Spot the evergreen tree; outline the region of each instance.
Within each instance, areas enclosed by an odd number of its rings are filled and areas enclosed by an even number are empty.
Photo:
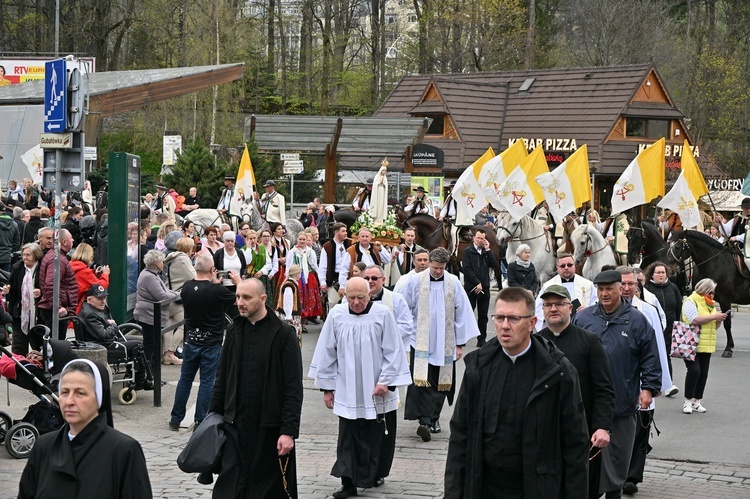
[[[172,168],[172,173],[164,176],[163,180],[169,187],[174,189],[182,195],[187,195],[191,187],[196,187],[203,208],[216,207],[223,187],[223,179],[226,174],[236,174],[236,169],[230,173],[225,163],[215,164],[216,159],[202,139],[197,138],[193,140],[189,140]]]

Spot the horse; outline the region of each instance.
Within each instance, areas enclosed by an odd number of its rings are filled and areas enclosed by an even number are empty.
[[[597,229],[589,224],[585,224],[578,227],[571,235],[571,240],[574,246],[574,251],[573,255],[576,266],[582,265],[582,271],[583,277],[593,281],[596,276],[604,265],[610,265],[617,266],[617,262],[611,247]]]
[[[230,224],[236,233],[240,224],[246,222],[250,224],[251,229],[257,232],[268,229],[269,225],[261,216],[258,211],[251,203],[242,203],[240,207],[240,215],[230,215],[220,212],[215,209],[207,209],[201,208],[191,211],[184,219],[195,223],[197,235],[202,236],[205,228],[212,225],[218,227],[225,223]],[[289,218],[285,226],[286,232],[286,237],[293,245],[296,244],[297,235],[305,229],[297,219]]]
[[[515,261],[517,248],[522,244],[528,244],[531,249],[531,258],[540,282],[544,284],[555,272],[556,256],[553,249],[551,235],[530,217],[526,214],[517,222],[507,211],[499,212],[496,222],[496,240],[499,245],[507,244],[506,261],[511,262]]]
[[[704,278],[710,278],[718,283],[715,292],[714,300],[719,303],[722,311],[730,311],[732,302],[745,305],[750,303],[750,281],[739,270],[731,247],[720,243],[702,232],[691,230],[687,230],[674,233],[667,251],[667,263],[681,263],[689,258],[693,261],[688,264],[688,271],[692,273],[692,280],[696,283]],[[727,337],[727,345],[721,357],[732,358],[734,343],[731,331],[732,324],[731,313],[723,322]]]

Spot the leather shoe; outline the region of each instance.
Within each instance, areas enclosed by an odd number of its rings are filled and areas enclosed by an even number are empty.
[[[318,319],[314,318],[311,318],[307,321],[315,325],[319,325],[320,323]]]
[[[343,486],[331,495],[336,499],[345,499],[349,497],[356,496],[358,495],[357,488],[353,486],[349,487]]]
[[[174,431],[178,431],[180,428],[180,427],[179,423],[174,423],[171,421],[170,420],[169,425],[170,430]]]
[[[380,477],[375,480],[373,484],[373,487],[377,488],[383,486],[384,484],[384,478]]]
[[[420,425],[417,429],[417,435],[421,437],[424,442],[429,442],[431,439],[430,426],[425,424],[426,425]]]
[[[638,492],[638,488],[636,484],[634,482],[626,481],[623,488],[623,493],[627,495],[632,495]]]
[[[477,348],[481,348],[482,347],[486,344],[486,339],[483,337],[481,337],[477,339]]]
[[[433,433],[440,433],[441,431],[441,427],[438,419],[432,425],[430,428],[430,432]]]

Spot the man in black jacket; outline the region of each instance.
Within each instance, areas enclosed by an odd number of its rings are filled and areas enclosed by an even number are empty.
[[[609,432],[612,426],[614,407],[614,392],[611,380],[608,360],[600,338],[595,334],[571,324],[572,307],[570,294],[563,285],[551,285],[540,295],[546,326],[539,334],[562,350],[566,357],[574,366],[578,373],[581,392],[585,409],[591,445],[596,448],[596,454],[610,443]],[[601,459],[597,456],[589,462],[589,498],[599,498],[598,488]]]
[[[295,439],[298,438],[303,396],[301,353],[296,332],[292,326],[285,325],[266,304],[266,296],[263,284],[254,277],[237,284],[236,303],[240,314],[227,329],[217,372],[209,410],[224,415],[224,429],[227,440],[222,448],[221,471],[213,491],[213,497],[244,497],[278,499],[297,497]]]
[[[497,266],[497,261],[490,249],[490,243],[486,238],[486,233],[485,229],[477,228],[474,233],[472,245],[464,250],[462,256],[462,271],[464,275],[464,288],[468,296],[473,310],[478,308],[478,317],[477,321],[480,334],[477,340],[477,346],[482,347],[486,341],[486,337],[490,296],[490,282],[489,271]]]
[[[493,318],[497,335],[485,347],[472,352],[465,357],[466,370],[451,425],[451,431],[445,474],[445,498],[522,497],[529,499],[568,498],[585,498],[588,494],[588,460],[589,438],[576,369],[552,343],[532,333],[536,321],[533,296],[523,288],[511,287],[499,291],[495,305]]]
[[[572,323],[600,336],[609,361],[611,377],[614,381],[615,403],[614,416],[609,445],[602,451],[601,478],[599,493],[606,493],[607,499],[621,498],[632,454],[637,422],[636,403],[643,409],[648,409],[654,397],[660,393],[662,372],[654,331],[645,316],[622,297],[620,271],[608,270],[599,273],[593,281],[597,288],[598,303],[582,310],[576,315]]]

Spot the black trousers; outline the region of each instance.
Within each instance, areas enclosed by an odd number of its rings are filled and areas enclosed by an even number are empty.
[[[690,399],[702,399],[707,381],[711,357],[712,353],[697,353],[695,361],[684,361],[687,369],[684,394],[685,398]]]
[[[631,459],[628,471],[626,482],[631,482],[637,484],[643,482],[644,469],[647,455],[651,449],[649,442],[650,432],[654,414],[654,410],[640,410],[637,414],[637,419],[636,432]]]
[[[52,331],[53,316],[52,309],[46,309],[38,308],[38,317],[44,325],[46,325]],[[53,339],[66,340],[67,334],[67,329],[69,320],[60,318],[59,323],[58,338]]]
[[[488,319],[488,314],[490,299],[490,293],[489,289],[484,289],[483,293],[467,292],[472,309],[478,311],[477,325],[480,332],[480,335],[478,340],[480,343],[486,340],[486,336]]]

